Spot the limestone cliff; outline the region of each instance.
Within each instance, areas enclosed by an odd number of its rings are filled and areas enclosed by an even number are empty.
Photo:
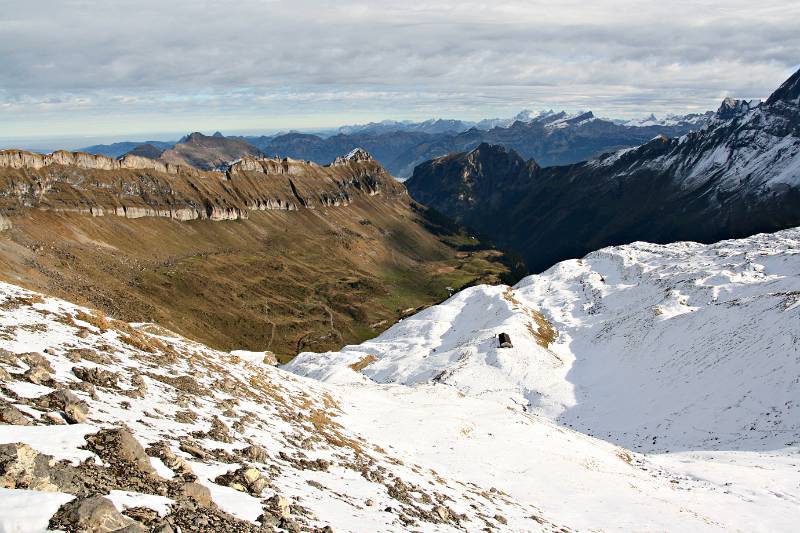
[[[166,217],[184,221],[196,219],[233,220],[247,217],[251,210],[291,210],[346,206],[359,197],[380,196],[382,200],[390,201],[406,194],[404,187],[393,179],[379,164],[370,158],[350,159],[325,167],[313,163],[288,159],[243,158],[231,165],[225,173],[201,171],[191,167],[166,163],[132,155],[116,160],[103,156],[62,151],[44,155],[15,150],[0,151],[0,215],[12,216],[27,208],[82,213],[94,216],[115,215],[129,218]]]

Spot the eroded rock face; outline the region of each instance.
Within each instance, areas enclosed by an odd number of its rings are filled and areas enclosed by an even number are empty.
[[[357,197],[382,195],[389,201],[405,195],[405,189],[369,156],[358,153],[326,167],[303,161],[245,157],[229,166],[225,172],[204,172],[191,167],[178,166],[131,155],[118,160],[81,153],[57,152],[47,155],[33,154],[16,150],[0,151],[0,229],[11,224],[10,216],[19,212],[20,206],[91,216],[116,216],[128,218],[159,217],[183,221],[202,219],[223,221],[247,219],[251,210],[290,210],[348,206]]]
[[[0,155],[0,167],[19,169],[32,169],[37,170],[52,165],[70,166],[82,169],[105,170],[132,169],[144,169],[173,174],[177,174],[181,167],[146,158],[133,155],[127,155],[118,160],[104,156],[77,152],[59,151],[49,154],[38,154],[20,150],[1,150]],[[182,170],[192,171],[188,167]]]
[[[58,487],[50,481],[50,462],[52,457],[41,454],[25,443],[0,444],[0,487],[11,489],[24,489],[50,492],[57,491]]]

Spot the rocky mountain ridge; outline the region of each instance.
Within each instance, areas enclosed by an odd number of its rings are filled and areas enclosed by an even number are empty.
[[[7,217],[24,208],[35,208],[66,212],[76,212],[100,216],[107,214],[135,218],[146,216],[165,217],[181,220],[207,219],[216,220],[234,220],[247,217],[251,210],[295,210],[348,205],[356,195],[382,196],[388,201],[405,194],[405,189],[365,152],[325,167],[302,161],[245,157],[231,164],[225,173],[203,172],[189,166],[171,164],[131,155],[116,159],[82,153],[59,152],[43,155],[19,151],[1,151],[0,156],[0,188],[3,192],[0,207]]]
[[[560,260],[576,257],[603,246],[643,240],[661,243],[683,240],[709,242],[787,228],[800,223],[796,207],[800,198],[800,111],[795,94],[797,73],[762,104],[727,99],[704,128],[679,137],[658,136],[639,147],[610,152],[579,164],[544,168],[503,147],[483,144],[470,153],[454,154],[420,165],[406,185],[414,198],[441,211],[523,255],[533,270],[543,270]]]
[[[209,137],[198,132],[194,132],[185,137],[172,147],[163,151],[159,156],[159,160],[169,163],[189,165],[202,170],[224,170],[231,161],[246,157],[261,157],[261,153],[257,148],[245,140],[233,138],[227,138],[218,132]]]
[[[51,165],[72,166],[82,169],[95,170],[119,170],[123,169],[146,170],[155,170],[162,173],[177,174],[181,172],[191,173],[197,171],[193,167],[162,162],[148,158],[131,155],[125,155],[117,159],[105,156],[81,152],[71,152],[62,150],[47,154],[41,154],[20,150],[0,150],[0,168],[38,170]]]

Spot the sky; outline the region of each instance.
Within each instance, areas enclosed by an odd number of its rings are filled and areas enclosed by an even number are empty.
[[[511,117],[522,109],[593,110],[597,116],[625,118],[713,110],[725,96],[765,98],[800,65],[800,2],[793,0],[657,1],[565,0],[407,1],[301,0],[0,0],[0,144],[50,142],[79,143],[102,140],[165,138],[191,131],[249,133],[321,128],[387,119]]]

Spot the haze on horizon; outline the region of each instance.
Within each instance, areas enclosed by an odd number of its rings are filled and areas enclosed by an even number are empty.
[[[111,140],[161,132],[213,131],[234,132],[321,128],[386,119],[458,118],[468,120],[511,116],[523,108],[592,109],[597,115],[619,118],[713,110],[723,97],[763,98],[798,67],[800,3],[727,1],[632,1],[622,6],[612,0],[551,2],[514,0],[483,2],[467,0],[422,1],[402,5],[390,1],[177,0],[166,3],[149,0],[102,2],[83,0],[0,0],[0,72],[0,146],[4,139],[104,138]]]

